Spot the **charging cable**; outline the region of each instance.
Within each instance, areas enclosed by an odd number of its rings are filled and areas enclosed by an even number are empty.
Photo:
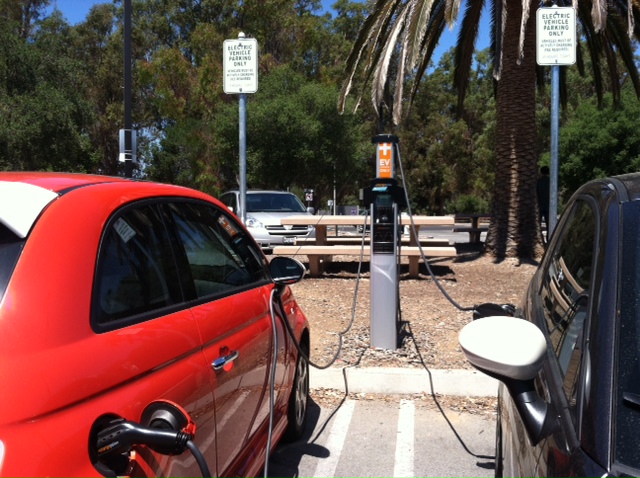
[[[274,308],[274,303],[277,293],[278,288],[274,287],[271,292],[270,297],[270,311],[273,336],[273,358],[270,373],[269,402],[269,422],[266,453],[264,468],[264,478],[268,477],[269,458],[272,444],[273,426],[273,422],[275,411],[275,384],[277,363],[278,345],[276,318],[276,314]],[[285,316],[282,317],[283,322],[288,323]],[[294,336],[294,343],[297,343]]]
[[[367,215],[365,218],[362,234],[361,247],[358,268],[356,278],[356,284],[352,303],[350,320],[346,328],[342,331],[337,333],[339,339],[338,344],[338,348],[336,352],[326,364],[317,364],[310,359],[309,354],[302,350],[295,336],[295,333],[286,319],[286,315],[279,295],[277,296],[278,300],[278,305],[281,310],[282,319],[289,334],[293,340],[294,345],[298,351],[309,364],[315,368],[321,370],[327,369],[334,364],[341,354],[344,340],[343,338],[351,329],[355,321],[355,317],[359,287],[361,279],[361,268],[364,261],[364,244],[366,235]],[[274,291],[278,288],[275,286]]]
[[[421,257],[425,265],[430,276],[440,291],[453,306],[462,311],[474,311],[477,306],[469,307],[464,307],[458,304],[446,291],[433,272],[426,258],[418,235],[410,205],[408,190],[404,173],[402,161],[399,149],[396,144],[396,150],[401,177],[404,190],[406,205],[407,203],[407,210],[411,224],[411,232],[416,237]]]

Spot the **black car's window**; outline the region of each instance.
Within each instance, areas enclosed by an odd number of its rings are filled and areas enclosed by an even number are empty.
[[[252,241],[233,219],[216,208],[198,203],[185,202],[169,204],[169,212],[175,224],[179,238],[184,248],[198,298],[226,292],[253,284],[267,279],[263,258],[257,251]]]
[[[591,285],[596,229],[596,221],[595,212],[590,203],[584,200],[577,200],[569,213],[569,220],[565,225],[552,253],[541,291],[542,304],[550,340],[564,378],[564,389],[570,404],[575,406],[577,379],[580,365],[582,336],[587,315]]]
[[[150,205],[127,208],[123,213],[113,217],[106,228],[101,244],[97,264],[92,315],[93,322],[99,325],[109,323],[172,305],[182,300],[178,278],[167,232],[156,208]]]
[[[640,231],[640,201],[623,204],[623,238],[621,242],[620,309],[617,355],[615,409],[615,459],[622,464],[640,470],[640,436],[638,432],[640,425]],[[636,471],[632,476],[638,476]]]

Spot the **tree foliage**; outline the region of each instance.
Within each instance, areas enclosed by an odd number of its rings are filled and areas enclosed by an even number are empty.
[[[560,161],[559,176],[565,200],[583,183],[585,178],[595,178],[640,171],[640,129],[637,122],[640,117],[640,104],[635,100],[633,91],[628,87],[622,90],[622,104],[616,108],[612,93],[602,97],[603,108],[598,108],[598,98],[591,98],[579,104],[571,118],[564,124],[561,130],[559,150]]]

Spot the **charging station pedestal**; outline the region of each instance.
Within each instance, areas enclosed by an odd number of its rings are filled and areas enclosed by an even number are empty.
[[[404,190],[398,186],[394,176],[394,152],[399,139],[393,135],[378,135],[371,140],[377,144],[376,158],[377,162],[376,170],[377,176],[364,191],[364,201],[366,206],[370,208],[371,236],[370,271],[370,325],[371,347],[375,348],[396,350],[398,346],[398,253],[400,234],[400,208],[405,206]]]

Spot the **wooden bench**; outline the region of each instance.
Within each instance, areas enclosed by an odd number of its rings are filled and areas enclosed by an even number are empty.
[[[465,232],[469,234],[469,242],[473,244],[477,244],[481,242],[481,232],[488,232],[488,225],[480,225],[480,219],[488,220],[491,216],[488,214],[477,214],[456,214],[455,217],[456,222],[461,221],[469,221],[470,226],[456,226],[453,228],[453,232]]]
[[[481,232],[488,232],[488,227],[480,227],[476,228],[470,227],[457,227],[453,229],[453,232],[467,232],[469,235],[469,243],[476,244],[481,242]]]
[[[370,253],[370,246],[348,245],[288,245],[284,246],[274,246],[273,255],[306,255],[309,260],[309,270],[311,277],[317,277],[321,275],[326,262],[331,262],[333,256],[338,255],[364,256],[369,257]],[[400,250],[400,255],[410,257],[409,270],[409,276],[416,278],[419,276],[419,262],[421,258],[420,248],[417,246],[403,246]],[[426,257],[454,257],[458,254],[454,246],[423,246],[422,251]]]
[[[356,236],[342,236],[334,237],[330,236],[326,238],[324,245],[356,245],[358,246],[362,244],[362,237]],[[420,244],[424,247],[446,247],[451,245],[449,240],[443,239],[421,239]],[[300,238],[296,240],[296,245],[316,245],[316,238]],[[402,243],[403,247],[411,245],[411,241],[409,237],[402,237]],[[365,236],[364,242],[365,246],[370,244],[370,236]]]

